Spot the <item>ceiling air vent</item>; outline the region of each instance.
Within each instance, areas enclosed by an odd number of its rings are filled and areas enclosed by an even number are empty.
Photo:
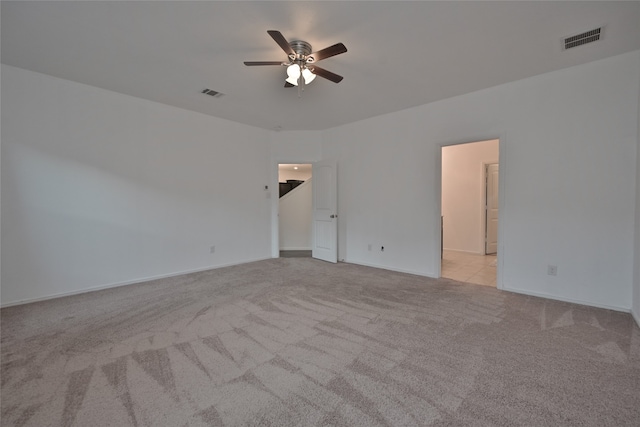
[[[599,40],[601,36],[601,32],[602,28],[601,27],[579,34],[570,37],[564,38],[564,50],[572,48]]]
[[[224,96],[224,94],[220,92],[215,91],[210,89],[204,89],[201,93],[209,95],[216,98],[220,98],[220,97]]]

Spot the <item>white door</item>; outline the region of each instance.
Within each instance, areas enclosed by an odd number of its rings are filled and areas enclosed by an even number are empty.
[[[314,163],[312,167],[313,216],[312,235],[313,239],[312,246],[312,257],[333,263],[337,263],[337,164],[335,160],[326,160]]]
[[[486,166],[485,176],[486,178],[486,223],[485,246],[485,254],[493,254],[497,253],[498,239],[498,188],[499,164],[490,164]]]

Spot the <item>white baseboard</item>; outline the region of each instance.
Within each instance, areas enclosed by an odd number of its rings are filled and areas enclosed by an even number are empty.
[[[425,277],[433,278],[437,278],[435,275],[413,270],[405,269],[400,269],[393,267],[381,265],[367,263],[358,261],[353,261],[346,259],[341,259],[340,262],[343,262],[358,265],[386,270],[391,271],[409,274]]]
[[[75,291],[52,294],[46,296],[34,298],[30,298],[1,304],[0,308],[4,308],[19,305],[42,301],[75,295],[102,290],[112,288],[146,282],[166,278],[221,268],[254,262],[273,258],[260,258],[258,259],[252,259],[239,262],[230,263],[221,265],[211,266],[171,273],[154,276],[150,276],[145,278],[139,278],[128,281],[119,282],[110,284],[97,286]]]
[[[593,302],[576,299],[560,297],[553,295],[506,287],[501,290],[520,294],[553,300],[571,303],[616,311],[628,313],[630,312],[640,327],[640,316],[634,313],[631,309],[626,307],[612,306],[604,304],[593,303]],[[393,268],[381,265],[377,265],[361,262],[356,262],[345,260],[344,262],[353,264],[382,269],[432,278],[439,278],[434,275],[416,271]]]
[[[637,324],[639,328],[640,326],[640,313],[638,313],[632,309],[631,312],[632,317],[633,317]]]
[[[470,251],[454,249],[447,248],[443,248],[444,251],[456,252],[459,253],[475,255],[486,255],[482,252]]]
[[[300,250],[304,250],[308,251],[313,249],[310,247],[283,247],[285,248],[280,248],[280,251],[287,251]]]
[[[515,293],[548,299],[576,304],[593,307],[628,313],[631,313],[631,309],[627,307],[611,306],[611,305],[596,303],[589,301],[582,300],[570,298],[561,297],[549,294],[519,289],[512,288],[505,286],[502,290]]]

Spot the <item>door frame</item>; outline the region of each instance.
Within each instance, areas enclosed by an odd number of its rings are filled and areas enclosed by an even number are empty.
[[[506,134],[502,133],[497,135],[484,136],[448,141],[437,144],[438,155],[436,156],[435,181],[435,187],[436,203],[432,228],[434,235],[432,250],[436,278],[442,278],[441,273],[442,261],[441,256],[442,226],[441,222],[442,212],[442,148],[444,147],[498,139],[500,172],[498,181],[499,209],[501,219],[498,223],[498,240],[496,274],[497,273],[496,287],[501,290],[505,288],[503,280],[504,261],[505,255],[504,239],[505,235],[505,226],[508,216],[505,193],[507,174],[507,159],[506,155],[507,143]]]
[[[267,191],[267,198],[270,198],[271,202],[271,258],[280,258],[279,231],[279,164],[312,164],[320,160],[316,158],[313,159],[304,157],[306,158],[291,158],[273,159],[270,169],[270,181],[269,188]]]
[[[482,216],[483,226],[483,234],[481,237],[482,240],[483,254],[486,255],[487,245],[488,223],[487,225],[487,212],[488,208],[487,201],[488,179],[488,167],[491,165],[498,165],[500,168],[500,161],[496,162],[488,163],[483,161],[483,178],[484,182],[483,191],[482,198],[483,196]],[[498,188],[498,211],[500,214],[500,188]],[[499,180],[500,180],[500,176],[498,171]]]

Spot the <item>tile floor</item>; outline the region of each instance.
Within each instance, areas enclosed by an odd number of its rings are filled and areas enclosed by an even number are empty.
[[[480,255],[448,250],[444,250],[442,262],[441,275],[443,277],[465,282],[482,285],[496,287],[496,255]]]

